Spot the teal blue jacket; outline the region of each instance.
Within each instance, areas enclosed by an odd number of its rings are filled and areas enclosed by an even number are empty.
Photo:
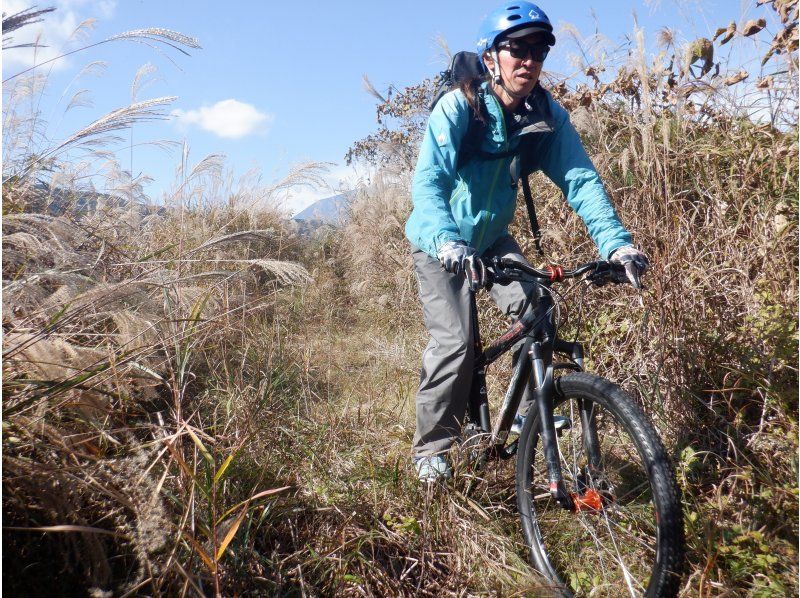
[[[469,125],[470,111],[466,98],[459,89],[443,95],[432,111],[421,146],[412,184],[413,209],[405,227],[406,237],[415,245],[435,258],[440,245],[452,240],[462,240],[482,253],[506,232],[515,212],[517,187],[512,170],[512,157],[488,160],[476,156],[460,166],[457,160]],[[598,175],[564,109],[547,93],[542,94],[549,113],[546,126],[524,128],[508,138],[502,107],[485,82],[481,96],[487,108],[488,120],[481,148],[484,152],[497,153],[516,148],[523,134],[536,135],[534,166],[548,176],[562,191],[572,207],[582,219],[604,260],[617,247],[631,244],[631,236],[621,223],[605,191]]]

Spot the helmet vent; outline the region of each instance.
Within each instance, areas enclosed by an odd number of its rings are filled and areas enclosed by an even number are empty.
[[[517,14],[513,14],[513,15],[508,16],[508,20],[511,21],[517,20],[521,18],[521,16]]]
[[[517,10],[521,7],[517,6],[511,6],[507,7],[507,10]]]

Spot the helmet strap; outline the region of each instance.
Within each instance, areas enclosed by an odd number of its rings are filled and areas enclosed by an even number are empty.
[[[527,96],[524,94],[515,93],[508,89],[505,84],[501,81],[500,85],[507,95],[515,100],[519,100],[523,99]]]
[[[492,77],[494,85],[503,86],[502,82],[502,78],[500,72],[498,56],[496,49],[492,48],[490,53],[493,61],[493,70]]]

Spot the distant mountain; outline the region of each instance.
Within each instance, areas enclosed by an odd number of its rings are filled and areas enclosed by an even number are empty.
[[[355,191],[351,190],[337,195],[319,200],[309,206],[294,216],[292,220],[320,225],[325,224],[333,226],[339,226],[346,223],[348,219],[348,210],[351,202],[355,195]]]
[[[132,202],[126,198],[116,195],[87,190],[51,186],[45,182],[38,182],[33,186],[26,189],[24,211],[36,213],[48,213],[53,216],[68,214],[75,216],[82,216],[104,208],[117,208],[132,209],[143,215],[158,213],[162,214],[166,211],[163,206],[142,203],[137,201]]]

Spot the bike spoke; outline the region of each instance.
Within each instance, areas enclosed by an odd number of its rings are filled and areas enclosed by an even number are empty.
[[[655,548],[634,534],[631,538],[635,541],[647,551],[655,555],[657,551]],[[614,526],[622,532],[630,534],[631,530],[610,519],[607,516],[606,519],[607,523]],[[607,514],[607,510],[604,509],[604,514]],[[653,534],[656,532],[653,530]]]
[[[616,496],[615,501],[617,503],[623,502],[623,500],[631,496],[636,491],[640,489],[646,490],[649,489],[649,483],[646,479],[645,481],[639,484],[625,493],[626,494],[618,495]],[[643,492],[633,497],[635,498],[633,499],[641,497],[644,492]],[[632,502],[631,500],[626,502]]]
[[[649,481],[638,453],[630,438],[621,430],[620,425],[609,413],[595,404],[591,406],[589,421],[593,421],[598,431],[599,469],[592,468],[584,439],[583,419],[579,417],[575,400],[558,408],[556,414],[570,417],[572,428],[562,431],[557,438],[557,447],[563,475],[569,491],[581,496],[589,490],[611,493],[611,497],[601,510],[566,511],[553,500],[548,488],[541,443],[537,448],[536,468],[533,474],[534,483],[529,490],[536,508],[538,521],[547,545],[548,553],[556,568],[576,571],[575,563],[583,563],[581,570],[591,575],[594,569],[605,588],[635,596],[644,593],[657,550],[657,528]],[[586,582],[577,581],[578,589]]]
[[[603,510],[603,517],[616,553],[618,562],[623,572],[627,586],[632,596],[636,597],[636,592],[634,591],[633,584],[636,581],[633,577],[625,563],[619,551],[614,533],[611,530],[606,513]],[[638,585],[642,586],[637,582]]]
[[[613,552],[608,548],[607,544],[599,535],[597,531],[589,520],[584,516],[579,514],[577,518],[579,522],[588,535],[592,538],[595,548],[594,555],[598,558],[599,562],[600,568],[608,585],[616,587],[619,582],[615,579],[609,579],[609,569],[606,564],[602,554],[607,553],[615,563],[616,562],[624,577],[625,583],[632,595],[638,595],[632,585],[635,584],[640,588],[640,593],[644,589],[642,584],[634,577],[621,554],[614,535],[608,526],[606,528],[609,537],[614,548]]]
[[[593,529],[589,527],[582,517],[579,517],[579,521],[594,541],[595,547],[597,548],[596,552],[597,556],[600,561],[600,567],[603,572],[605,579],[609,584],[607,574],[608,569],[605,565],[603,558],[603,544],[597,536]]]
[[[570,434],[570,438],[572,439],[573,468],[573,476],[577,477],[579,469],[577,463],[577,456],[578,452],[575,445],[575,434]],[[573,402],[570,402],[570,418],[571,422],[575,422],[574,411],[574,406]],[[572,432],[569,429],[568,432]]]

